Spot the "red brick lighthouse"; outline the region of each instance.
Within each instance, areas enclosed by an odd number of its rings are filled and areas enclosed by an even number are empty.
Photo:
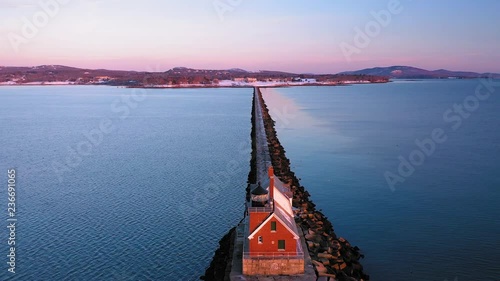
[[[304,273],[304,255],[301,244],[300,236],[294,218],[294,214],[292,206],[292,193],[289,187],[275,177],[273,167],[268,167],[269,184],[265,189],[260,182],[251,191],[250,201],[247,204],[247,211],[243,259],[243,274],[250,275],[291,275]]]

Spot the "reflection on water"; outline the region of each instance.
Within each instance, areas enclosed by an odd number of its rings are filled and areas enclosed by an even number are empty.
[[[335,144],[335,147],[342,147],[356,140],[355,137],[343,134],[337,130],[337,123],[335,118],[314,114],[318,109],[314,107],[306,107],[302,104],[298,103],[295,97],[299,97],[306,90],[319,88],[317,87],[298,87],[294,88],[265,88],[261,89],[265,101],[271,115],[275,122],[276,129],[279,137],[291,138],[293,143],[308,143],[309,147],[319,147],[325,143]],[[294,91],[294,93],[299,93],[299,95],[289,95],[290,91]],[[326,87],[319,87],[321,89]]]
[[[282,95],[277,89],[271,88],[263,88],[261,90],[267,106],[271,115],[276,123],[283,129],[299,129],[310,128],[316,126],[320,126],[325,123],[311,115],[296,103],[295,99]]]

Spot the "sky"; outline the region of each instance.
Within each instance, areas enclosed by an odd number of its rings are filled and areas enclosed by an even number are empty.
[[[188,0],[182,1],[148,0],[0,0],[0,66],[63,65],[86,68],[99,68],[129,70],[163,71],[180,66],[204,69],[218,69],[241,68],[251,71],[266,70],[277,70],[301,73],[335,73],[378,66],[408,65],[431,70],[442,69],[500,73],[500,0],[439,0],[375,0],[367,1],[333,0],[303,1],[277,0]]]

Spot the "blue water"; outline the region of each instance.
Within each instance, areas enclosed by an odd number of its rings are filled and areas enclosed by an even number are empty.
[[[242,218],[244,191],[248,171],[251,98],[251,89],[148,90],[144,93],[124,88],[61,86],[57,87],[0,87],[0,181],[4,183],[0,191],[2,219],[0,249],[0,280],[197,280],[207,266],[221,236]],[[500,209],[496,206],[500,199],[500,131],[498,88],[453,131],[454,122],[445,122],[443,113],[472,95],[480,82],[476,80],[460,81],[403,81],[385,84],[344,87],[303,87],[266,90],[265,98],[277,123],[278,134],[295,171],[319,208],[332,220],[337,233],[360,247],[366,256],[362,263],[373,280],[500,280]],[[392,190],[384,177],[386,170],[398,175],[399,156],[406,158],[418,148],[414,141],[428,139],[436,128],[443,129],[447,137],[404,182],[398,182]],[[17,197],[16,276],[7,273],[7,168],[17,168]],[[113,128],[103,133],[101,123]]]
[[[366,256],[362,263],[373,280],[455,280],[459,281],[480,280],[500,280],[500,160],[500,105],[498,81],[491,95],[478,103],[467,118],[460,118],[462,123],[453,130],[457,117],[451,122],[444,119],[442,115],[456,104],[462,104],[467,100],[473,106],[473,96],[480,80],[431,81],[399,81],[387,84],[359,85],[344,87],[298,87],[265,90],[264,97],[276,122],[278,136],[300,181],[312,195],[312,199],[332,221],[337,234],[346,238],[354,245],[358,245]],[[427,156],[403,182],[399,182],[391,189],[384,176],[386,170],[398,175],[399,155],[408,160],[410,154],[418,148],[414,141],[430,138],[434,129],[442,129],[447,138],[443,143],[437,144],[435,150]],[[488,93],[483,88],[480,93]]]
[[[250,116],[252,96],[252,89],[208,89],[150,90],[143,92],[124,88],[63,86],[59,87],[0,87],[0,210],[2,219],[0,229],[0,280],[197,280],[208,265],[221,237],[240,220],[243,214],[243,201],[249,167],[250,149]],[[17,212],[16,247],[17,259],[15,276],[7,272],[7,172],[9,168],[17,168]]]

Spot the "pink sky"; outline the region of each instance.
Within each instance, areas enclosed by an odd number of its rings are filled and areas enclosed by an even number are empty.
[[[0,2],[0,66],[30,66],[48,64],[56,64],[87,68],[98,68],[132,70],[154,70],[163,71],[178,66],[209,69],[243,68],[249,70],[277,70],[307,73],[333,73],[377,66],[408,65],[432,70],[440,68],[481,72],[500,72],[500,55],[497,50],[500,43],[500,20],[494,11],[500,10],[500,2],[490,2],[486,5],[458,3],[447,0],[436,3],[400,0],[398,14],[388,11],[388,1],[371,1],[361,6],[348,1],[318,1],[313,5],[304,2],[266,1],[234,1],[222,11],[213,6],[217,1],[194,0],[187,3],[152,0],[146,5],[130,0],[69,0],[67,4],[59,4],[50,8],[44,7],[34,0],[9,1]],[[357,30],[364,30],[374,21],[380,28],[365,46],[356,45]],[[389,12],[390,20],[386,23],[376,22],[373,14]],[[341,44],[357,47],[358,51],[347,58]],[[29,24],[35,26],[36,31],[24,36]],[[64,0],[46,0],[55,2]]]

